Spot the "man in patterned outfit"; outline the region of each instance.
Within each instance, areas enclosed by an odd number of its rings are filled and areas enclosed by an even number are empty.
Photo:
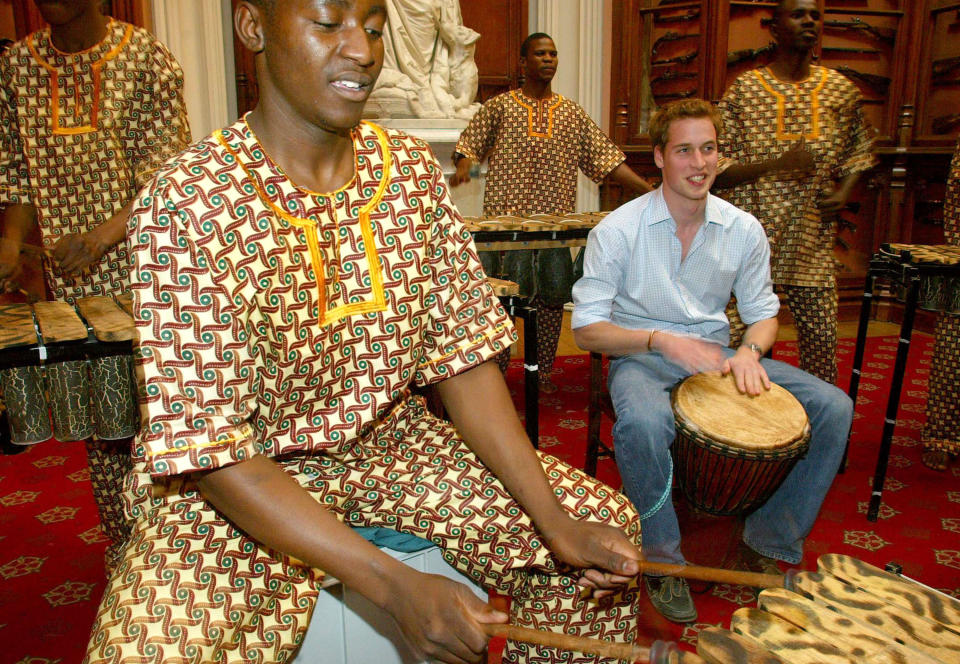
[[[927,419],[922,435],[924,447],[922,458],[924,464],[935,470],[946,470],[950,458],[960,453],[960,315],[940,314],[935,329],[935,347],[930,370],[927,407]],[[944,207],[944,222],[945,242],[955,246],[960,245],[960,142],[959,140],[949,171]]]
[[[762,357],[776,339],[779,303],[770,279],[769,244],[756,218],[708,193],[717,170],[718,113],[703,100],[683,100],[663,106],[650,122],[650,138],[663,183],[657,190],[619,207],[590,232],[582,277],[573,288],[575,307],[572,324],[579,347],[610,355],[609,389],[617,417],[613,432],[617,464],[628,496],[641,514],[646,559],[684,565],[679,527],[671,498],[673,467],[670,450],[676,434],[669,389],[687,377],[700,372],[732,373],[740,392],[756,395],[776,383],[796,396],[811,421],[810,449],[768,501],[745,519],[742,553],[748,562],[779,572],[776,560],[796,565],[801,562],[804,540],[811,529],[840,462],[853,414],[852,401],[841,390],[795,367]],[[654,608],[675,622],[695,621],[697,613],[686,581],[677,578],[644,576]],[[729,322],[723,309],[733,292],[748,326],[739,349],[729,349]]]
[[[128,228],[147,420],[135,445],[136,464],[127,495],[136,526],[124,558],[108,582],[89,644],[89,662],[154,661],[288,661],[302,641],[324,573],[330,573],[390,613],[419,654],[447,662],[480,661],[486,642],[481,624],[507,620],[458,583],[415,571],[383,553],[345,525],[383,526],[429,538],[443,549],[445,559],[478,583],[512,597],[513,620],[524,625],[630,641],[635,629],[639,523],[627,498],[534,449],[527,441],[493,357],[515,338],[511,323],[485,281],[472,241],[448,195],[442,171],[424,142],[359,121],[382,62],[385,7],[381,0],[311,1],[243,0],[233,16],[238,38],[254,53],[261,100],[249,115],[190,148],[157,176],[138,201]],[[435,384],[455,425],[434,418],[407,389],[411,383]],[[506,661],[585,661],[573,655],[507,643]],[[581,585],[609,598],[603,603],[580,598]]]
[[[126,221],[135,193],[164,161],[188,145],[190,136],[182,93],[182,71],[172,55],[146,31],[100,14],[100,0],[85,0],[69,3],[37,0],[37,7],[50,26],[13,45],[0,59],[0,204],[7,206],[3,214],[3,239],[0,243],[0,279],[15,284],[20,272],[21,243],[38,223],[44,245],[58,265],[45,264],[46,285],[55,299],[72,302],[79,297],[121,293],[128,285],[128,259],[123,241]],[[124,476],[129,468],[129,438],[118,441],[89,440],[87,446],[92,482],[104,530],[114,543],[107,556],[108,568],[127,534],[121,499]]]
[[[836,382],[837,311],[836,266],[834,255],[837,213],[844,207],[860,173],[874,166],[872,131],[863,116],[860,93],[855,85],[837,71],[810,64],[823,22],[816,0],[781,0],[776,7],[772,32],[777,45],[774,61],[768,66],[749,71],[736,79],[720,102],[725,128],[721,153],[726,157],[716,183],[719,193],[735,205],[755,215],[764,226],[771,245],[771,266],[774,281],[796,320],[801,368],[829,382]]]
[[[552,39],[544,33],[533,33],[521,45],[521,67],[525,75],[522,88],[496,96],[484,103],[461,135],[455,151],[456,171],[450,182],[453,187],[470,180],[470,168],[488,157],[489,165],[484,194],[484,215],[564,214],[576,211],[577,169],[597,183],[609,176],[630,190],[642,193],[652,190],[625,162],[626,156],[600,129],[580,105],[550,90],[557,65],[557,50]],[[505,252],[502,261],[498,252],[481,252],[481,258],[488,274],[519,282],[522,293],[534,296],[538,309],[538,363],[542,390],[555,391],[550,377],[560,334],[564,304],[569,300],[574,271],[569,249]],[[510,356],[506,355],[501,360],[504,369]]]

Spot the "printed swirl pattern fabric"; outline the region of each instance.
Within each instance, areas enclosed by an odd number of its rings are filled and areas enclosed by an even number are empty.
[[[922,433],[922,442],[930,448],[946,450],[955,454],[960,453],[960,316],[940,314],[935,329],[934,361],[930,367],[927,409],[927,420]],[[946,242],[955,246],[960,246],[960,140],[958,142],[949,171],[944,207],[944,232]]]
[[[793,176],[782,173],[768,174],[723,193],[727,200],[757,217],[764,227],[771,244],[771,267],[774,284],[781,285],[834,288],[836,268],[834,253],[837,220],[821,218],[819,202],[832,191],[834,180],[867,170],[877,162],[872,153],[873,133],[863,113],[861,96],[855,84],[837,71],[813,65],[808,79],[795,83],[780,81],[765,67],[744,73],[733,82],[719,103],[724,125],[721,140],[722,169],[732,162],[752,163],[777,157],[802,138],[815,160],[815,172]]]
[[[0,58],[0,204],[30,204],[37,208],[43,245],[49,249],[66,234],[86,232],[116,214],[150,178],[157,168],[191,141],[182,93],[183,75],[179,65],[162,44],[145,30],[111,19],[105,38],[92,48],[75,54],[59,52],[52,44],[48,27],[11,46]],[[72,302],[78,297],[119,293],[127,288],[129,263],[123,243],[109,250],[99,262],[79,275],[66,277],[46,266],[45,276],[54,299]]]
[[[255,454],[268,454],[328,509],[350,524],[386,526],[430,538],[444,549],[445,559],[479,583],[513,595],[516,619],[523,624],[619,639],[632,639],[638,593],[632,585],[611,605],[580,601],[573,571],[559,568],[523,511],[461,441],[450,424],[431,417],[419,399],[404,396],[411,381],[425,386],[491,359],[515,337],[512,326],[485,281],[470,238],[448,196],[441,169],[423,142],[367,124],[355,130],[356,177],[343,188],[325,195],[298,188],[283,175],[242,120],[191,148],[142,195],[131,223],[135,299],[146,392],[146,424],[135,447],[138,462],[126,492],[135,530],[123,559],[109,581],[90,640],[87,662],[120,662],[144,655],[163,662],[288,661],[302,640],[323,575],[262,547],[226,522],[200,497],[187,472],[237,462]],[[562,504],[576,516],[614,524],[639,543],[639,522],[626,498],[550,457],[541,456],[549,480]],[[532,651],[510,644],[507,661],[562,661],[568,654]]]

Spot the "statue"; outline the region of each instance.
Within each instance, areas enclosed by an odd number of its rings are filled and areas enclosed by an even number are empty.
[[[385,53],[383,70],[365,108],[365,115],[372,117],[411,118],[453,118],[470,119],[480,105],[474,102],[478,84],[478,70],[474,60],[475,43],[481,35],[463,24],[458,0],[386,0],[388,19],[384,34]]]

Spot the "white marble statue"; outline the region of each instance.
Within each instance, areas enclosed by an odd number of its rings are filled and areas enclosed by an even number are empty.
[[[384,66],[376,87],[366,105],[365,114],[371,117],[396,118],[471,118],[480,105],[473,102],[478,87],[478,71],[474,59],[475,44],[480,35],[463,24],[458,0],[386,0],[388,19],[384,34]]]

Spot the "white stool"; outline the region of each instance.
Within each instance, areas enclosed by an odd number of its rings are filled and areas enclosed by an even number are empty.
[[[340,583],[321,590],[305,639],[293,664],[413,664],[423,662],[414,657],[392,618],[352,589],[347,589]],[[381,550],[419,571],[443,576],[464,583],[474,591],[477,596],[486,601],[487,594],[443,560],[440,549],[436,546],[413,553],[404,553],[385,548]]]

